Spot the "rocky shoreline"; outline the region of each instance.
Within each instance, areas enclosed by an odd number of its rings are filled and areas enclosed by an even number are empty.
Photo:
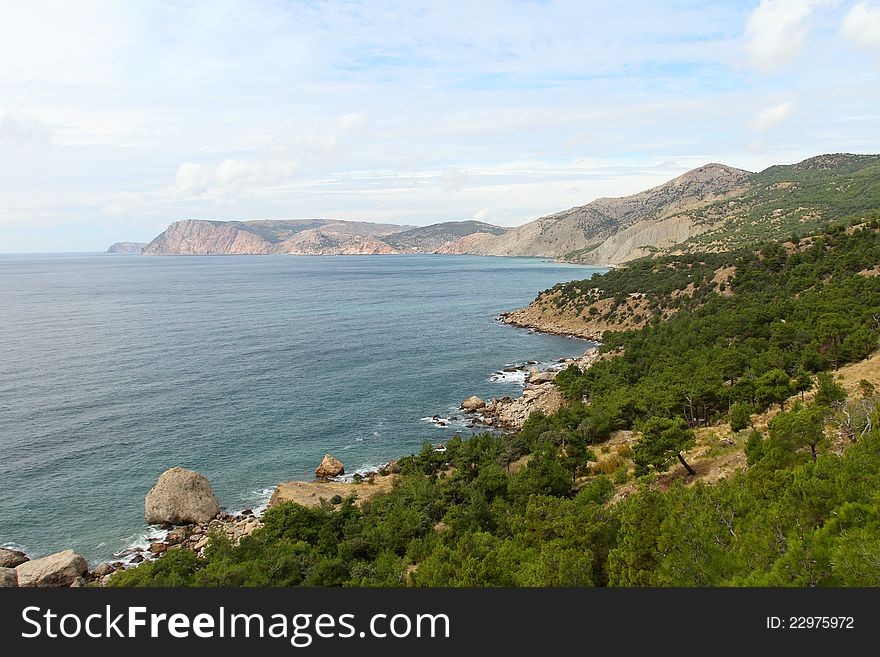
[[[191,470],[175,467],[164,472],[144,498],[144,513],[146,522],[166,533],[148,539],[148,547],[131,547],[114,554],[114,559],[90,569],[85,558],[69,549],[37,559],[31,559],[21,551],[0,548],[0,587],[63,587],[106,586],[115,572],[140,565],[173,550],[189,550],[202,557],[212,535],[225,536],[234,546],[263,525],[260,515],[249,509],[234,515],[222,510],[207,478]],[[542,370],[534,362],[505,368],[496,374],[524,373],[524,387],[521,397],[492,397],[487,401],[473,395],[460,404],[461,413],[471,428],[484,427],[488,430],[519,430],[532,412],[553,413],[563,405],[562,395],[552,383],[558,372],[573,364],[583,369],[591,366],[599,357],[598,348],[592,347],[578,358],[563,358]],[[376,471],[355,475],[351,482],[334,480],[345,472],[344,464],[328,453],[316,469],[315,481],[291,481],[277,485],[267,508],[288,501],[314,507],[326,501],[336,504],[353,494],[359,504],[391,488],[399,475],[398,461],[391,461]],[[441,442],[436,449],[445,449]]]
[[[598,347],[592,347],[578,358],[563,358],[544,370],[540,370],[536,367],[522,366],[507,368],[507,371],[527,370],[522,396],[515,398],[508,396],[499,398],[493,397],[486,401],[476,396],[469,397],[461,403],[460,408],[466,417],[471,419],[473,425],[508,430],[520,430],[532,412],[539,411],[548,414],[555,412],[562,406],[564,400],[561,393],[552,383],[559,372],[573,364],[582,369],[589,368],[599,357]]]
[[[536,307],[534,300],[529,306],[517,310],[499,313],[498,320],[505,324],[537,332],[572,338],[584,339],[598,342],[602,341],[604,331],[608,328],[595,325],[587,318],[581,316],[574,321],[567,321],[568,318],[556,315],[544,308]]]

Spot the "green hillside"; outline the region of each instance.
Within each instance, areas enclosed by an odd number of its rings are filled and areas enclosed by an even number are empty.
[[[400,460],[401,476],[392,491],[356,505],[353,498],[327,501],[316,509],[283,502],[266,513],[263,527],[234,547],[222,533],[214,536],[202,558],[187,550],[173,550],[155,562],[114,575],[111,586],[144,586],[427,586],[880,586],[880,401],[875,378],[842,387],[833,372],[873,354],[880,332],[880,220],[858,226],[838,227],[788,246],[773,243],[723,256],[736,270],[725,290],[707,284],[699,301],[682,302],[673,316],[640,329],[607,335],[601,359],[584,372],[573,366],[558,375],[555,382],[568,401],[552,416],[534,412],[520,432],[449,438],[445,454],[426,444],[420,453]],[[568,285],[573,296],[596,286],[616,294],[637,290],[653,298],[666,298],[707,276],[689,255]]]
[[[747,191],[689,213],[700,223],[710,228],[707,232],[692,238],[682,245],[686,250],[728,249],[752,245],[765,240],[782,240],[807,234],[823,227],[830,222],[844,221],[880,216],[880,155],[857,155],[840,154],[818,156],[794,165],[771,167],[747,179]]]

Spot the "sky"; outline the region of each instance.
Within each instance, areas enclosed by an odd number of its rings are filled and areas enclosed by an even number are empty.
[[[710,161],[753,170],[829,152],[880,153],[880,0],[582,1],[326,1],[233,0],[140,2],[0,0],[0,252],[98,251],[117,241],[149,241],[173,221],[184,219],[334,218],[421,225],[471,218],[509,227],[604,196],[620,196],[646,189]]]

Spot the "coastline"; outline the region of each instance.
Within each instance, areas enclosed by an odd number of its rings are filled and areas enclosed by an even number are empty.
[[[279,482],[265,505],[233,514],[223,511],[207,523],[163,527],[150,525],[140,541],[114,554],[114,559],[98,564],[80,586],[90,581],[95,585],[105,586],[114,572],[154,561],[169,551],[184,549],[202,557],[211,535],[225,536],[234,546],[261,527],[263,514],[276,505],[287,501],[314,507],[326,503],[333,504],[353,495],[358,505],[390,490],[399,478],[398,456],[374,471],[314,479]],[[552,381],[558,372],[573,364],[585,369],[599,358],[599,344],[590,346],[580,357],[561,358],[539,369],[534,361],[501,370],[494,374],[523,374],[522,393],[517,397],[493,397],[485,401],[475,396],[465,399],[460,406],[460,413],[473,431],[515,431],[520,429],[531,413],[538,410],[549,414],[561,407],[564,399]],[[456,427],[440,426],[453,432]],[[442,450],[442,441],[436,448]]]
[[[535,332],[556,335],[564,337],[580,339],[601,343],[602,339],[602,331],[591,327],[587,324],[580,327],[573,323],[565,324],[557,320],[545,320],[542,315],[537,315],[530,312],[531,305],[524,308],[500,313],[498,319],[503,323],[515,327],[529,330]]]
[[[255,500],[252,507],[232,513],[227,507],[206,523],[181,525],[149,525],[137,534],[130,537],[130,543],[110,556],[99,561],[65,586],[105,586],[114,572],[154,561],[169,551],[184,549],[203,556],[209,534],[219,534],[236,544],[262,526],[262,517],[266,510],[282,502],[291,501],[308,506],[317,506],[327,501],[356,494],[356,504],[360,504],[383,492],[389,491],[399,477],[393,468],[396,461],[392,460],[375,471],[361,472],[361,467],[352,473],[328,479],[284,481],[259,491],[260,503]],[[542,362],[528,361],[499,369],[491,374],[490,380],[509,384],[516,383],[521,387],[518,396],[491,397],[474,408],[465,408],[464,401],[457,412],[463,419],[453,426],[433,422],[438,416],[421,419],[432,421],[435,427],[445,430],[443,440],[458,432],[513,431],[520,429],[527,418],[536,409],[550,414],[563,405],[562,396],[552,383],[555,374],[574,362],[587,368],[598,355],[598,345],[590,345],[583,355]],[[588,336],[559,331],[554,334],[570,338],[590,340]],[[502,323],[516,327],[517,323],[503,320],[511,313],[501,313],[496,319]],[[32,560],[48,560],[70,551],[66,550]],[[538,332],[553,333],[536,327],[524,327]]]

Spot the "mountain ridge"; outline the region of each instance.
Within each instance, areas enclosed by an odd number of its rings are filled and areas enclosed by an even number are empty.
[[[836,153],[813,156],[795,164],[771,166],[757,173],[718,163],[705,164],[652,188],[624,197],[600,197],[586,204],[541,217],[518,227],[506,228],[472,220],[443,222],[424,227],[324,219],[226,221],[187,219],[173,223],[143,249],[143,254],[286,254],[311,255],[433,253],[556,258],[567,262],[616,266],[647,256],[666,253],[726,251],[770,239],[776,240],[809,233],[832,221],[858,218],[860,214],[880,211],[880,155]]]

